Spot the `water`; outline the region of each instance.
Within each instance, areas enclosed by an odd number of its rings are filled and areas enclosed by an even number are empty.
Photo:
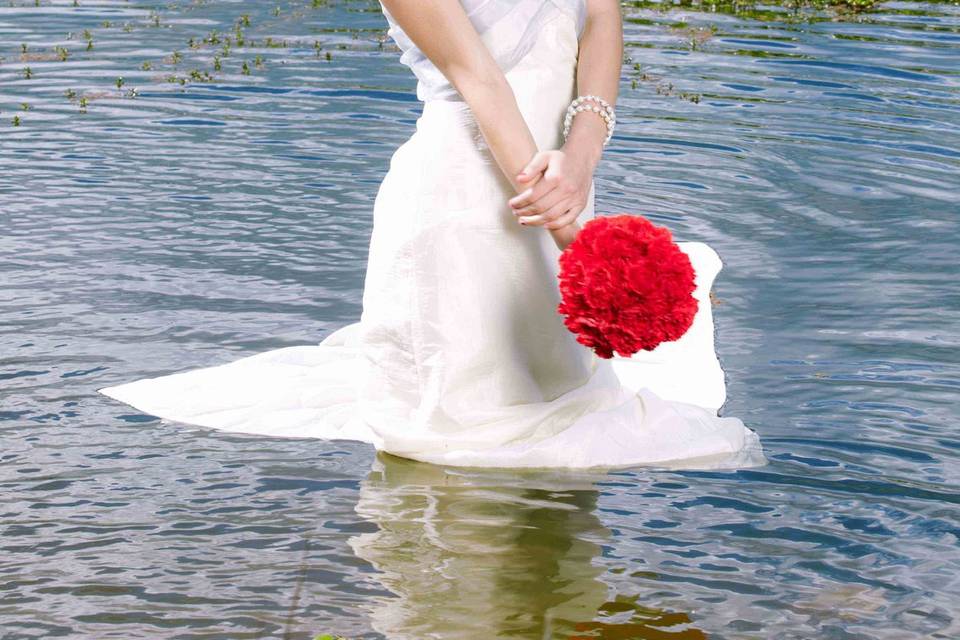
[[[222,362],[272,348],[314,342],[358,317],[373,200],[394,149],[410,135],[419,110],[412,77],[398,62],[375,2],[247,3],[13,2],[0,7],[0,378],[0,551],[0,638],[310,638],[324,632],[355,638],[960,638],[957,394],[960,383],[960,288],[956,281],[960,146],[960,6],[946,3],[891,2],[863,16],[831,21],[828,13],[633,4],[625,8],[627,46],[617,132],[597,174],[598,212],[643,212],[687,239],[708,241],[726,260],[715,289],[719,354],[729,377],[725,414],[739,416],[761,434],[772,464],[734,472],[635,470],[605,475],[462,472],[376,456],[360,443],[265,439],[160,422],[94,393],[100,386]],[[245,12],[256,48],[233,48],[214,70],[214,54]]]

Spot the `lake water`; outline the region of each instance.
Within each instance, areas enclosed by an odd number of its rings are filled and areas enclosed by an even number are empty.
[[[215,1],[157,5],[134,2],[11,0],[0,12],[0,638],[310,638],[322,632],[357,638],[943,639],[960,637],[960,432],[960,286],[957,282],[960,197],[960,5],[893,1],[860,17],[834,21],[827,12],[632,3],[625,7],[627,52],[615,136],[597,173],[597,211],[642,213],[674,229],[678,239],[709,241],[726,261],[715,287],[718,350],[728,377],[727,415],[738,416],[761,434],[771,465],[738,471],[632,470],[608,474],[467,472],[375,456],[367,444],[299,439],[265,439],[162,422],[94,393],[101,386],[208,365],[283,346],[312,343],[359,317],[373,201],[393,150],[411,134],[419,109],[411,73],[400,65],[376,3],[363,1],[251,3]],[[255,46],[222,48],[237,26]]]

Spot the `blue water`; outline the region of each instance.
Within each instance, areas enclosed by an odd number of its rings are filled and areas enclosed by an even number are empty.
[[[597,211],[642,213],[672,228],[679,239],[708,241],[726,262],[715,286],[718,351],[729,380],[725,414],[738,416],[760,433],[772,464],[763,468],[723,472],[634,470],[605,475],[466,472],[382,457],[361,443],[266,439],[161,422],[94,393],[98,387],[227,361],[271,348],[315,342],[359,316],[373,201],[393,150],[411,134],[420,106],[374,1],[162,4],[13,1],[0,9],[0,638],[310,638],[322,632],[353,638],[604,638],[855,639],[960,638],[960,435],[960,289],[956,274],[960,236],[960,6],[948,3],[889,2],[863,16],[834,20],[830,11],[742,10],[640,2],[624,4],[627,49],[615,136],[597,173]],[[221,49],[244,12],[246,46]]]

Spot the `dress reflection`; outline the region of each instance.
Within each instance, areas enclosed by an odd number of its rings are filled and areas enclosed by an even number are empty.
[[[690,618],[684,614],[651,609],[625,598],[608,599],[608,586],[598,578],[605,571],[596,560],[612,535],[595,514],[599,492],[596,483],[609,477],[601,473],[476,470],[431,465],[380,453],[360,490],[356,512],[377,525],[378,531],[357,535],[348,540],[355,553],[378,569],[375,579],[397,597],[376,599],[371,614],[372,627],[390,639],[572,638],[706,638],[700,631],[675,628]],[[675,626],[671,634],[663,626]]]

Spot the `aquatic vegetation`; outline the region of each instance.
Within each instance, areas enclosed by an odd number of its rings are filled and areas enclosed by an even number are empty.
[[[207,72],[202,70],[196,69],[192,69],[189,73],[189,79],[193,81],[202,82],[209,82],[213,80],[213,77]]]
[[[152,76],[152,82],[181,85],[215,82],[217,75],[225,72],[251,76],[268,68],[272,50],[310,49],[314,58],[332,63],[334,50],[393,50],[386,28],[364,29],[327,25],[317,32],[332,35],[332,40],[313,38],[300,40],[287,36],[282,25],[303,19],[305,12],[332,6],[329,0],[298,1],[278,2],[265,6],[249,5],[227,21],[201,32],[183,34],[185,48],[173,51],[159,59],[141,61],[138,71],[151,72],[160,64],[178,66],[186,62],[192,63],[189,70]],[[628,0],[621,3],[625,11],[625,21],[662,28],[678,38],[678,47],[691,51],[710,50],[722,27],[702,20],[717,13],[764,21],[784,21],[839,19],[868,11],[877,5],[877,0],[776,0],[760,3],[755,0]],[[195,10],[210,4],[205,0],[194,0],[187,5],[172,4],[155,7],[139,20],[99,20],[80,30],[66,34],[68,40],[81,39],[87,52],[93,52],[96,38],[118,33],[118,26],[125,33],[148,28],[180,28],[177,24],[165,22],[163,14],[171,10]],[[636,91],[646,85],[660,96],[669,96],[696,104],[703,98],[703,92],[679,87],[659,74],[633,64],[628,86]],[[27,43],[20,43],[21,62],[73,60],[77,54],[61,44],[38,50]],[[123,73],[112,82],[126,99],[140,95],[137,89],[129,87]],[[366,5],[357,2],[353,11],[379,11],[378,3],[371,1]],[[234,65],[227,62],[236,49],[251,52]],[[68,89],[63,94],[73,104],[80,99],[80,89]],[[23,79],[35,79],[35,70],[26,64],[21,71]],[[83,110],[97,95],[88,91],[83,94]],[[744,48],[743,55],[770,55],[762,51]],[[694,12],[682,14],[682,21],[671,20],[678,9]],[[254,28],[273,32],[260,38]],[[202,53],[208,47],[214,47],[212,55]],[[634,63],[625,55],[624,62],[628,67]]]
[[[621,3],[624,7],[648,9],[666,13],[680,9],[686,9],[716,14],[730,15],[746,19],[766,21],[777,20],[789,22],[822,19],[822,13],[831,12],[835,18],[842,18],[873,10],[884,0],[696,0],[674,0],[670,2],[663,2],[651,0],[626,0]]]
[[[694,50],[701,48],[703,44],[710,40],[718,30],[717,25],[711,25],[707,27],[695,27],[683,24],[671,27],[670,32],[682,37],[687,41],[689,47]]]

